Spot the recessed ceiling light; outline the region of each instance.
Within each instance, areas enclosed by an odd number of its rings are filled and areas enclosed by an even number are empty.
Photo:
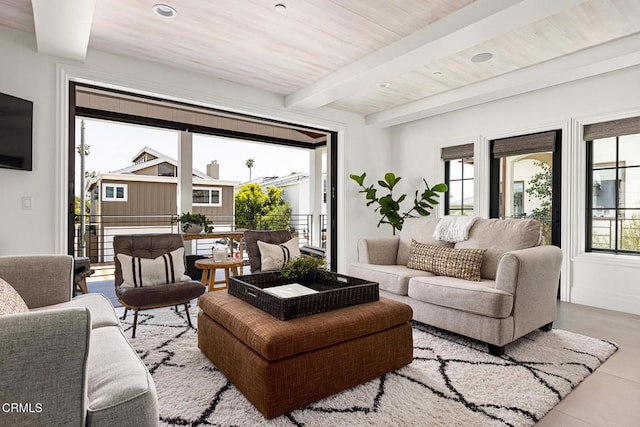
[[[376,84],[376,87],[381,89],[385,89],[391,87],[391,83],[389,82],[380,82]]]
[[[285,11],[287,8],[285,4],[281,3],[278,3],[274,5],[274,8],[278,11]]]
[[[169,5],[165,4],[156,4],[152,6],[152,10],[159,16],[165,18],[170,18],[174,17],[178,14],[177,13],[176,9]]]
[[[471,58],[471,62],[478,63],[486,62],[493,58],[493,54],[488,52],[482,52],[484,53],[479,53],[475,55]]]

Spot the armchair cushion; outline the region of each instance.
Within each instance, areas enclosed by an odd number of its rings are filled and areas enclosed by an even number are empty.
[[[301,256],[301,255],[297,236],[281,244],[271,244],[258,240],[257,244],[260,251],[261,265],[261,272],[281,270],[286,263]]]
[[[178,248],[178,249],[152,259],[128,255],[120,253],[116,255],[121,265],[123,280],[122,287],[138,287],[160,285],[192,280],[191,278],[185,275],[184,252],[184,248]]]
[[[246,245],[246,250],[249,260],[250,269],[252,273],[259,272],[261,269],[261,260],[260,251],[257,242],[258,240],[264,242],[274,244],[279,244],[290,240],[292,237],[291,233],[287,230],[246,230],[244,233],[244,241]]]
[[[29,312],[29,309],[22,298],[12,286],[1,278],[0,279],[0,315]]]
[[[483,255],[486,249],[458,249],[441,247],[420,243],[412,239],[407,267],[431,272],[437,275],[459,278],[478,282],[481,278],[480,273],[483,259]]]

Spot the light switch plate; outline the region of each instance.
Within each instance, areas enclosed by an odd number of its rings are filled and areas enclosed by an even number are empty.
[[[23,210],[31,210],[32,208],[32,198],[29,196],[23,196],[21,201],[22,209]]]

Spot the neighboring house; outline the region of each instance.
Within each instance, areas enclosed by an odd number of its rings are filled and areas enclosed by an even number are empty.
[[[90,198],[90,222],[88,242],[90,257],[104,262],[110,258],[109,253],[102,256],[95,255],[98,247],[108,248],[113,235],[134,232],[148,232],[151,227],[159,231],[171,231],[170,217],[177,214],[177,183],[178,161],[147,147],[133,157],[133,165],[122,169],[107,173],[101,173],[89,179],[87,187]],[[216,228],[227,228],[233,224],[234,206],[234,188],[237,182],[220,180],[218,174],[220,165],[214,160],[207,168],[207,174],[194,169],[192,174],[193,212],[204,214],[212,219]]]

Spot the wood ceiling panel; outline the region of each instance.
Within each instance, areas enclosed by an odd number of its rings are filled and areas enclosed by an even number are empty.
[[[370,114],[500,75],[539,63],[547,61],[609,41],[640,32],[640,0],[591,0],[573,8],[479,45],[397,77],[388,81],[393,85],[386,89],[372,88],[330,104],[335,108],[366,114]],[[484,63],[471,63],[470,58],[480,52],[491,52],[494,56],[492,60]]]
[[[97,0],[89,46],[93,49],[146,60],[196,72],[284,95],[289,95],[438,21],[480,0],[277,0],[288,4],[283,14],[274,9],[275,0],[218,0],[214,1],[168,0],[178,11],[178,17],[163,20],[151,12],[152,0]],[[330,103],[332,107],[365,114],[370,114],[508,73],[626,36],[640,32],[640,0],[588,0],[562,12],[432,63],[415,63],[415,69],[389,80],[393,85],[385,90],[371,88]],[[34,33],[31,0],[0,0],[0,25]],[[475,64],[468,61],[475,53],[490,51],[495,57],[487,63]],[[514,4],[531,0],[512,0]]]
[[[33,12],[31,2],[30,0],[0,0],[0,25],[15,29],[21,31],[33,33],[34,29]]]

